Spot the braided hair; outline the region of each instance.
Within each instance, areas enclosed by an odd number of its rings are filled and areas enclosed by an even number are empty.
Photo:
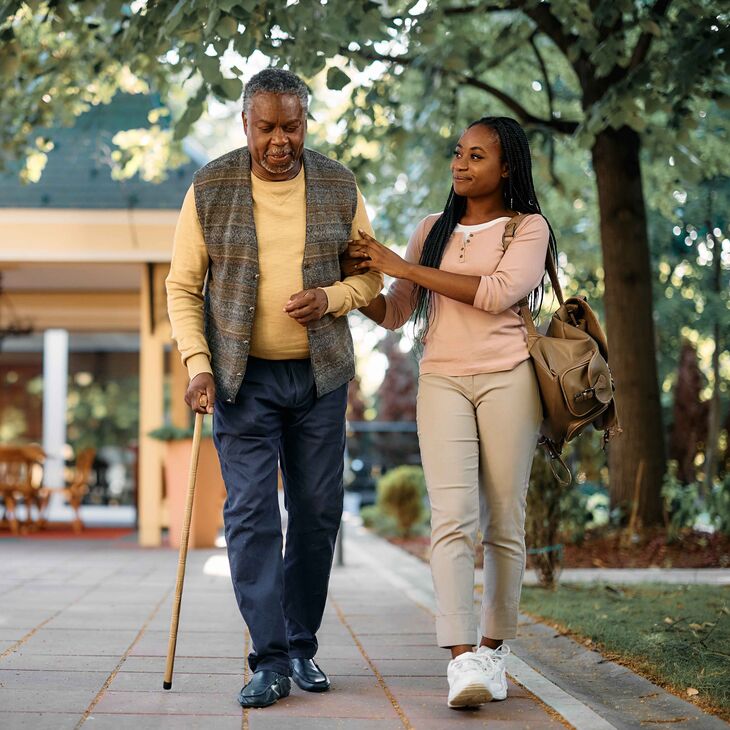
[[[513,118],[486,116],[469,125],[469,129],[477,125],[483,125],[493,130],[498,136],[502,153],[502,160],[507,163],[509,174],[503,186],[504,208],[521,213],[541,213],[532,177],[532,165],[528,139],[522,128]],[[449,240],[466,210],[466,198],[455,193],[452,186],[442,214],[431,229],[424,242],[419,262],[423,266],[438,268]],[[428,332],[433,312],[433,292],[419,285],[415,291],[414,321],[416,326],[417,339],[422,345]],[[544,289],[544,280],[528,296],[529,305],[534,317],[538,314],[541,306]],[[548,221],[549,235],[549,254],[557,261],[556,241],[552,228]]]

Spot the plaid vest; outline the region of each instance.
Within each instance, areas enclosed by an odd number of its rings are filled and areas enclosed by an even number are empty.
[[[209,259],[209,267],[205,289],[204,317],[206,338],[211,352],[211,363],[218,397],[233,403],[243,381],[252,333],[259,275],[258,244],[254,220],[251,186],[251,159],[247,148],[239,148],[214,160],[196,172],[193,182],[196,207]],[[357,206],[357,190],[353,174],[342,165],[316,152],[305,149],[303,156],[306,191],[306,234],[302,270],[305,289],[328,286],[341,279],[339,256],[346,248]],[[355,373],[353,344],[346,317],[337,318],[328,314],[307,326],[311,362],[318,395],[322,396],[352,379]]]

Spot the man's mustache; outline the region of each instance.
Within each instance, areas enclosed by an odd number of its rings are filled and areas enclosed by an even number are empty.
[[[266,151],[265,156],[275,155],[280,156],[286,154],[293,154],[293,151],[291,147],[287,147],[279,149],[274,148]]]

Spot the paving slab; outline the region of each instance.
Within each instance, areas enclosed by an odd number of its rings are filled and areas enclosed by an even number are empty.
[[[92,656],[82,656],[70,654],[64,655],[53,655],[38,653],[31,653],[20,650],[11,653],[0,659],[0,668],[7,670],[15,669],[26,670],[56,670],[68,672],[74,672],[95,671],[106,672],[106,677],[112,671],[120,659],[115,655]]]
[[[22,689],[39,691],[56,690],[91,690],[98,691],[108,677],[109,672],[68,671],[64,669],[52,670],[28,670],[0,669],[0,689]]]
[[[401,721],[397,720],[342,718],[313,718],[297,717],[295,726],[297,730],[403,730],[403,725]],[[282,721],[280,717],[274,717],[267,715],[265,711],[260,712],[250,711],[247,718],[249,730],[282,730]]]
[[[41,692],[34,688],[24,688],[0,689],[0,707],[3,712],[35,712],[41,709],[45,712],[56,713],[62,712],[71,713],[82,711],[89,705],[98,691],[98,686],[82,690],[78,689],[72,690],[65,689],[61,690],[45,689]],[[0,728],[4,724],[0,722]]]
[[[73,713],[27,712],[15,712],[2,710],[2,724],[3,730],[74,730],[81,719],[81,714]]]
[[[242,712],[237,716],[184,715],[124,714],[105,714],[91,713],[82,727],[97,730],[242,730]]]
[[[205,657],[192,657],[182,656],[176,653],[174,665],[175,674],[179,673],[194,674],[233,674],[239,677],[243,676],[245,662],[243,657],[237,658]],[[129,672],[146,672],[157,673],[161,677],[165,671],[166,657],[152,657],[129,655],[123,664],[122,671]]]
[[[140,629],[99,631],[79,629],[51,629],[46,626],[29,638],[23,645],[24,651],[30,653],[52,654],[65,655],[71,653],[77,656],[90,655],[111,655],[120,656],[134,639]]]
[[[233,632],[183,631],[178,633],[177,651],[182,656],[200,656],[230,658],[244,657],[245,640],[245,633],[242,626],[242,622],[239,622],[238,630]],[[153,630],[148,629],[131,651],[131,655],[154,656],[167,657],[169,635],[169,629],[165,631]]]
[[[5,643],[13,643],[19,640],[28,631],[23,629],[17,628],[0,628],[0,642]]]
[[[174,672],[174,692],[189,693],[223,693],[228,698],[235,697],[242,685],[242,672],[237,672],[228,674],[212,673],[184,673],[178,671]],[[148,692],[159,693],[162,681],[160,671],[148,672],[127,671],[121,670],[112,680],[110,689],[116,692]]]
[[[191,692],[176,690],[174,681],[172,691],[161,690],[161,676],[158,680],[156,691],[130,691],[120,692],[110,689],[105,692],[93,709],[95,714],[128,714],[132,708],[136,713],[151,715],[216,715],[241,716],[241,708],[237,703],[235,694],[226,693],[219,690],[214,692]]]

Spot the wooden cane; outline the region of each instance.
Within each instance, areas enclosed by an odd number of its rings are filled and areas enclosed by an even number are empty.
[[[163,689],[168,690],[172,689],[172,678],[178,629],[180,611],[185,572],[196,479],[204,414],[196,412],[190,465],[186,506],[180,544],[176,586],[172,612],[166,668],[163,683]]]

